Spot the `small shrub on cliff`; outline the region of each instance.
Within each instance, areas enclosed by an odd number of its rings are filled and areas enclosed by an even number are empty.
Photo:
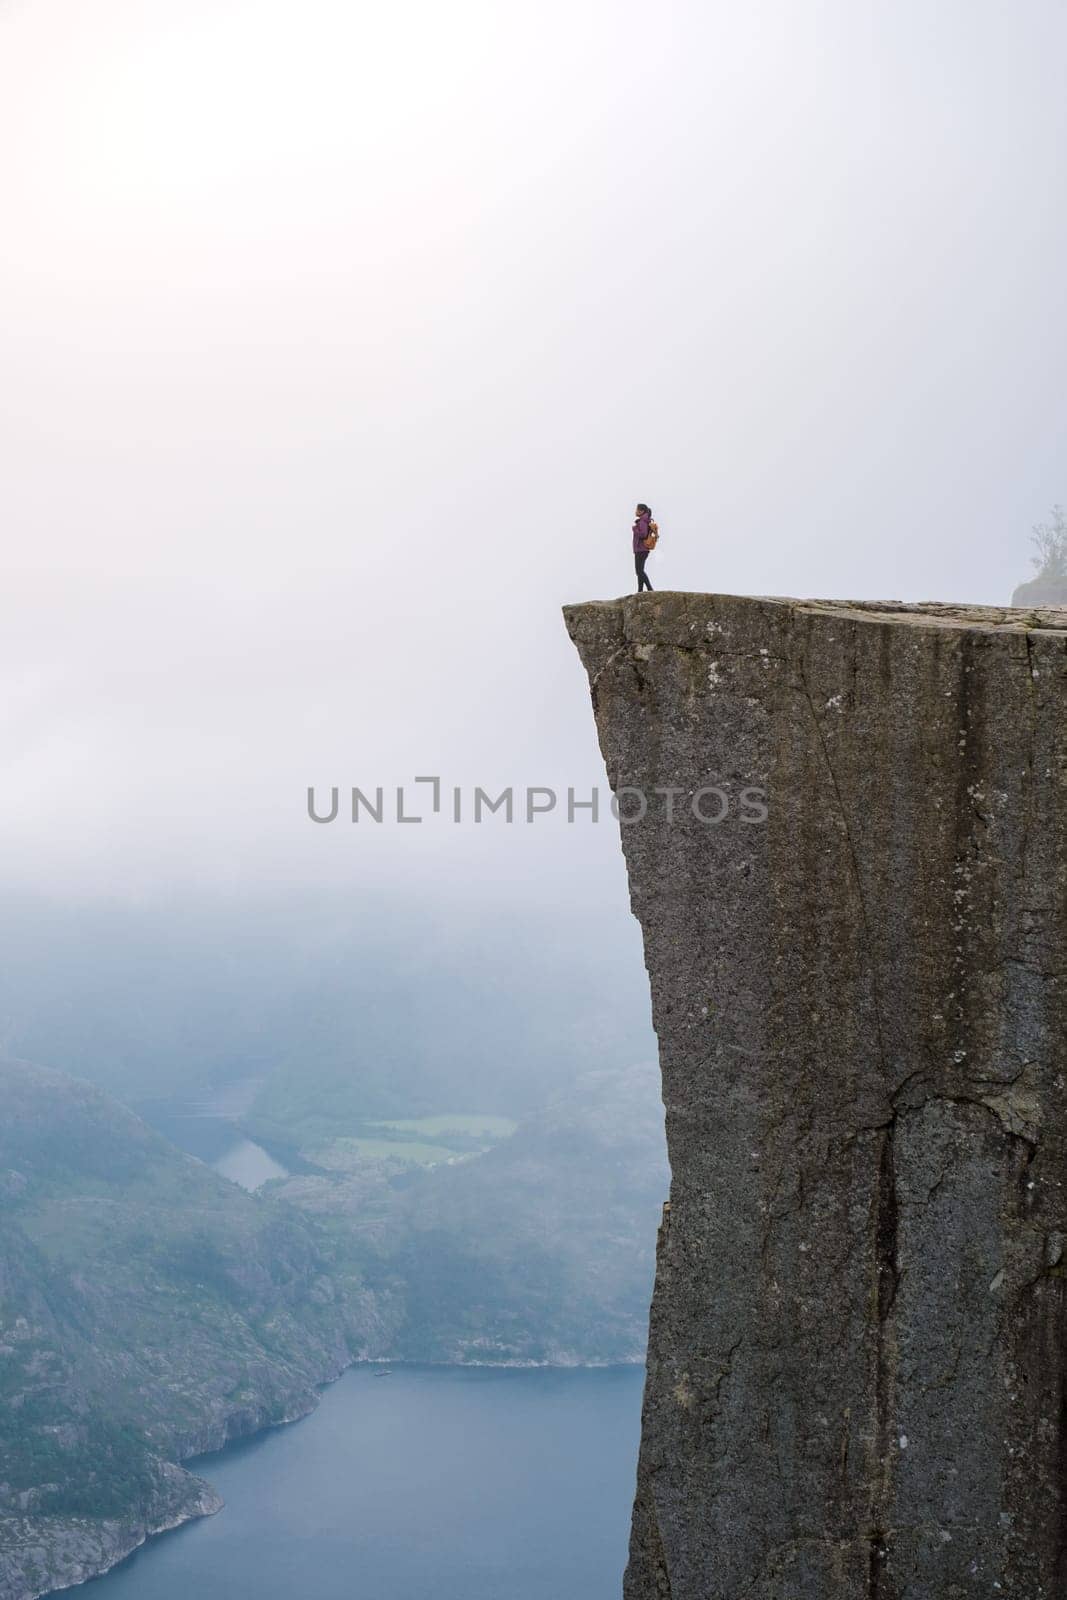
[[[1035,525],[1031,534],[1031,542],[1037,551],[1030,559],[1039,577],[1059,578],[1067,576],[1067,517],[1062,506],[1056,505],[1052,509],[1050,522]]]

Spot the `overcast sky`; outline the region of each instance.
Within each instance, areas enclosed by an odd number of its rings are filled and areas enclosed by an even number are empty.
[[[1067,9],[1060,0],[540,0],[408,0],[0,0],[0,505],[7,576],[0,601],[3,877],[63,890],[145,895],[162,886],[413,880],[475,895],[558,892],[560,880],[624,892],[611,828],[500,831],[315,829],[303,816],[306,784],[379,783],[434,770],[456,783],[593,782],[600,773],[584,684],[561,627],[559,605],[630,588],[629,522],[636,498],[652,502],[664,536],[649,571],[665,588],[1004,602],[1027,572],[1027,530],[1065,499]]]

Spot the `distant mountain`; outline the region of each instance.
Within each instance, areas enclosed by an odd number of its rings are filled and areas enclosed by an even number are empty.
[[[213,1489],[176,1465],[181,1459],[313,1408],[318,1384],[337,1375],[354,1355],[378,1353],[393,1337],[381,1298],[362,1284],[349,1256],[341,1260],[317,1223],[275,1200],[248,1195],[173,1147],[99,1090],[60,1073],[5,1059],[0,1070],[0,1600],[24,1600],[107,1569],[152,1532],[219,1508]]]
[[[425,1166],[426,1138],[453,1139],[455,1134],[408,1123],[409,1136],[420,1138],[418,1160],[404,1166],[404,1146],[348,1138],[323,1146],[321,1124],[305,1155],[338,1163],[332,1172],[274,1183],[269,1188],[345,1231],[365,1281],[398,1316],[389,1353],[398,1359],[451,1362],[543,1362],[557,1364],[643,1360],[645,1350],[656,1228],[668,1185],[657,1068],[650,1065],[589,1073],[482,1153],[440,1150],[436,1164]]]
[[[25,895],[0,895],[0,1051],[83,1076],[129,1104],[214,1090],[239,1080],[265,1079],[261,1116],[294,1129],[300,1117],[325,1117],[337,1128],[345,1115],[414,1117],[462,1106],[511,1117],[530,1114],[584,1071],[654,1054],[636,924],[577,906],[562,921],[554,913],[474,914],[462,907],[359,900],[347,892],[229,902],[204,896],[150,905],[94,902],[78,907]]]
[[[0,1600],[26,1600],[105,1570],[153,1532],[219,1508],[215,1492],[179,1462],[314,1407],[319,1386],[359,1357],[449,1362],[568,1363],[640,1360],[644,1352],[655,1227],[667,1184],[658,1083],[653,1067],[587,1073],[517,1124],[497,1115],[456,1113],[418,1119],[312,1119],[314,1170],[249,1195],[171,1144],[99,1089],[51,1069],[0,1059]]]

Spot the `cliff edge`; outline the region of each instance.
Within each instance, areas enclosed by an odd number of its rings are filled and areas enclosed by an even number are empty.
[[[1067,1328],[1064,1249],[1067,1238],[1067,1039],[1064,979],[1067,870],[1067,612],[809,601],[660,593],[566,608],[566,624],[588,671],[601,749],[620,807],[632,906],[641,924],[660,1049],[672,1185],[659,1245],[626,1600],[952,1600],[974,1596],[1053,1600],[1067,1595]]]

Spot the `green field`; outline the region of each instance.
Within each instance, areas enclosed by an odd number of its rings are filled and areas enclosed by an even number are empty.
[[[409,1134],[424,1136],[430,1139],[445,1138],[450,1134],[464,1134],[476,1139],[483,1139],[495,1142],[509,1137],[516,1131],[517,1123],[510,1119],[498,1116],[469,1113],[453,1113],[414,1119],[382,1120],[369,1123],[368,1126]]]
[[[366,1121],[358,1132],[321,1139],[305,1153],[317,1165],[333,1171],[352,1170],[364,1162],[390,1161],[425,1167],[474,1157],[514,1133],[517,1124],[505,1117],[473,1113],[447,1113],[422,1118]]]

